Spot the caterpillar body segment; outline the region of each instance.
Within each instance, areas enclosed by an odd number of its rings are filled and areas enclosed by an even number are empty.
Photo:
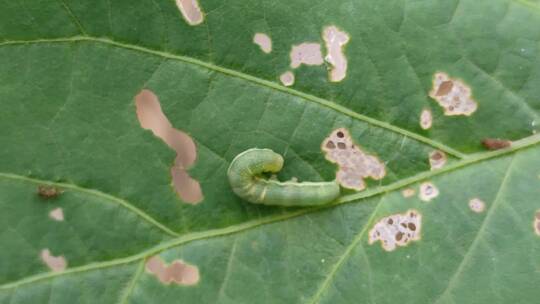
[[[227,175],[231,186],[234,192],[240,197],[252,203],[268,205],[291,206],[313,206],[326,204],[336,199],[340,193],[340,189],[339,185],[336,181],[322,182],[294,182],[292,181],[282,182],[272,179],[266,179],[262,173],[277,173],[282,169],[284,161],[282,156],[269,149],[260,149],[254,148],[245,151],[236,156],[230,164]]]

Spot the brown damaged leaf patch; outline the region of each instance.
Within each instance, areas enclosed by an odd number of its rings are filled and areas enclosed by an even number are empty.
[[[338,128],[331,133],[327,138],[323,140],[321,148],[325,154],[326,159],[338,165],[339,167],[336,177],[337,180],[343,187],[360,191],[366,188],[364,179],[370,177],[376,180],[380,180],[386,175],[385,166],[377,157],[367,154],[358,146],[354,143],[347,129],[343,128]]]
[[[402,214],[396,214],[385,217],[378,221],[369,232],[369,238],[368,242],[370,245],[380,240],[382,248],[386,251],[394,251],[397,247],[406,246],[411,242],[420,240],[420,234],[422,226],[422,216],[417,210],[409,210]]]

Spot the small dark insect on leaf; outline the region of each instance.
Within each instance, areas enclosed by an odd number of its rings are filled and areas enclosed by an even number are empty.
[[[482,140],[482,143],[485,148],[489,150],[497,150],[506,148],[511,146],[511,141],[502,139],[488,138]]]
[[[38,190],[37,192],[39,196],[45,199],[49,199],[54,198],[61,194],[62,193],[61,189],[58,188],[54,186],[40,185],[39,187],[38,185]]]

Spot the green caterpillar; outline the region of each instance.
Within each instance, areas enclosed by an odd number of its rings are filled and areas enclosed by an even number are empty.
[[[340,193],[340,189],[339,185],[336,181],[324,182],[295,182],[291,181],[283,182],[263,177],[262,173],[277,173],[282,169],[284,161],[282,156],[269,149],[258,149],[254,148],[245,151],[236,156],[231,163],[227,173],[230,184],[234,192],[240,197],[252,203],[258,204],[288,206],[310,206],[326,204],[336,199]]]

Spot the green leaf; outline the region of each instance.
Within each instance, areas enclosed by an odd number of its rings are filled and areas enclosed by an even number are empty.
[[[540,296],[540,238],[534,226],[540,193],[540,60],[540,7],[537,0],[435,0],[233,1],[199,0],[205,17],[201,25],[189,26],[173,0],[136,1],[5,0],[0,15],[0,303],[332,303],[535,303]],[[234,195],[228,184],[226,170],[233,157],[252,147],[270,148],[284,156],[286,165],[278,178],[318,181],[335,179],[336,166],[325,159],[320,144],[335,128],[345,127],[363,149],[386,163],[386,176],[380,181],[368,181],[368,188],[362,192],[346,191],[334,204],[320,208],[290,209],[249,204]],[[134,98],[143,88],[154,92],[173,127],[189,134],[197,144],[197,161],[188,173],[200,183],[205,198],[197,205],[183,203],[171,185],[170,169],[176,153],[138,123]],[[295,85],[285,88],[278,77],[289,68],[291,46],[306,42],[324,43],[320,33],[327,25],[335,25],[351,36],[344,50],[348,63],[347,75],[342,82],[330,82],[326,65],[295,68]],[[420,238],[387,252],[379,242],[369,243],[370,230],[383,218],[413,210],[422,215]],[[470,116],[448,116],[429,94],[436,72],[443,72],[469,86],[479,108]],[[199,281],[195,285],[164,284],[147,268],[147,262],[157,255],[167,266],[179,260],[198,269]],[[430,201],[401,195],[404,188],[418,190],[424,182],[434,183],[440,194]],[[513,140],[511,148],[488,152],[480,143],[486,138]],[[448,155],[448,163],[441,169],[431,171],[427,156],[436,149]],[[54,257],[63,257],[65,269],[53,272],[42,259],[45,248]],[[258,31],[272,38],[272,52],[267,54],[251,41]],[[433,111],[433,126],[426,131],[418,123],[423,108]],[[486,203],[484,212],[472,212],[468,202],[476,197]],[[45,185],[59,192],[48,199],[37,193]],[[61,207],[63,221],[50,215]]]

